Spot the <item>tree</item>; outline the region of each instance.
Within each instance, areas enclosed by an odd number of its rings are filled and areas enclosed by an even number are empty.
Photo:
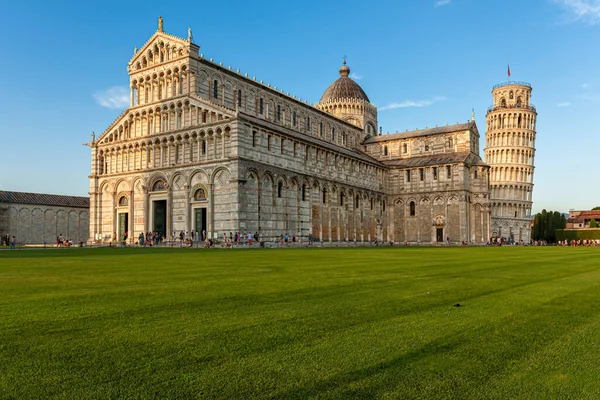
[[[534,219],[533,238],[535,240],[541,240],[542,234],[541,229],[542,231],[542,217],[541,213],[537,213]]]
[[[541,213],[537,213],[534,218],[533,237],[534,240],[543,240],[552,243],[556,242],[556,229],[564,229],[566,226],[566,219],[564,215],[557,211],[548,211],[544,209]]]
[[[593,208],[591,209],[593,210],[600,210],[600,206],[598,206]]]
[[[597,228],[598,226],[598,225],[595,219],[593,217],[590,221],[590,223],[589,227],[592,228]]]

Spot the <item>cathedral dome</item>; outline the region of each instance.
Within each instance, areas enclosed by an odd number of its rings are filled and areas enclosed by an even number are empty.
[[[346,65],[346,61],[344,61],[344,65],[339,69],[340,78],[330,85],[326,90],[318,103],[326,103],[341,99],[357,99],[369,102],[369,99],[361,87],[349,77],[350,72],[350,68]]]

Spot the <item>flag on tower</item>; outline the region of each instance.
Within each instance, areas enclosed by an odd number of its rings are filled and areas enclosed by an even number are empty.
[[[510,69],[510,65],[508,63],[508,75],[509,79],[511,75]]]

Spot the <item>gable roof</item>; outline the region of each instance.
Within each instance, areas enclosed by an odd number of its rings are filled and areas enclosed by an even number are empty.
[[[476,126],[475,121],[469,121],[468,123],[458,124],[410,131],[398,133],[382,135],[380,136],[374,136],[365,140],[365,144],[410,138],[419,137],[463,131],[474,130],[478,133]]]
[[[183,38],[161,31],[157,30],[131,58],[127,66],[131,66],[133,65],[146,54],[147,50],[157,43],[164,42],[176,43],[182,48],[187,50],[186,56],[193,52],[196,52],[200,49],[197,45]],[[156,67],[154,66],[150,66],[146,68]]]
[[[0,203],[27,204],[57,206],[83,208],[89,208],[90,201],[89,197],[46,194],[22,192],[0,191]]]

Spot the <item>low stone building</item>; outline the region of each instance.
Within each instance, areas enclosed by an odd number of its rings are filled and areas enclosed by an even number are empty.
[[[0,191],[0,235],[3,239],[8,235],[15,236],[18,242],[26,244],[56,243],[56,237],[61,235],[66,239],[74,242],[87,241],[89,232],[89,198],[85,197],[6,191]]]

